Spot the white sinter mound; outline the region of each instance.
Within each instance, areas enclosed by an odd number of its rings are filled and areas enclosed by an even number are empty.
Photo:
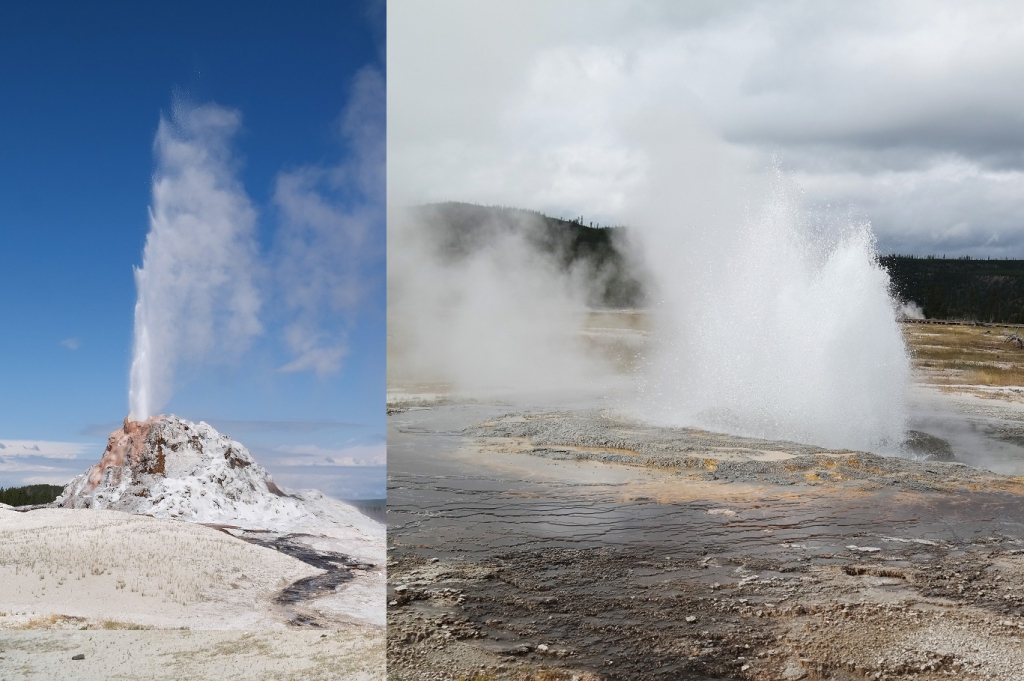
[[[350,505],[335,501],[313,490],[287,496],[275,485],[267,472],[243,445],[220,433],[204,422],[196,424],[172,415],[153,417],[145,421],[125,421],[124,426],[112,433],[100,462],[70,482],[56,502],[60,507],[80,509],[108,509],[206,523],[217,523],[251,529],[290,531],[348,528],[361,538],[383,534],[383,527]]]

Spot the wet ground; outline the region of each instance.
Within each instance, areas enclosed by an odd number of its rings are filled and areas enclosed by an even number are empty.
[[[1024,678],[1024,514],[1022,481],[954,463],[904,460],[690,431],[658,432],[618,420],[591,406],[555,412],[505,404],[446,404],[428,408],[394,409],[389,417],[388,561],[388,649],[390,679],[581,679]],[[985,426],[1014,428],[1013,421],[989,412]]]
[[[358,561],[342,553],[317,548],[313,545],[321,538],[310,535],[290,533],[259,532],[230,528],[234,530],[230,534],[251,543],[277,550],[323,571],[321,574],[297,580],[282,589],[274,601],[284,610],[290,626],[305,628],[337,628],[339,623],[325,619],[323,613],[303,606],[315,599],[333,594],[363,573],[377,569],[375,565]]]

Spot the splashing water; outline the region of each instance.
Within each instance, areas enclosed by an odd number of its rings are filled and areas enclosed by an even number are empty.
[[[150,387],[152,382],[150,338],[146,321],[147,306],[145,300],[147,288],[145,284],[145,272],[140,268],[133,268],[137,291],[137,299],[134,316],[133,358],[130,373],[129,402],[129,418],[134,421],[143,421],[151,416]]]
[[[764,438],[792,440],[819,445],[895,452],[903,441],[907,422],[906,392],[910,377],[910,362],[898,324],[887,273],[879,267],[870,226],[848,222],[815,229],[799,206],[795,189],[787,185],[777,168],[763,205],[731,229],[718,225],[712,235],[663,232],[648,240],[647,248],[670,249],[679,259],[652,258],[663,295],[658,312],[661,345],[644,370],[642,389],[645,418],[668,425],[693,426]]]

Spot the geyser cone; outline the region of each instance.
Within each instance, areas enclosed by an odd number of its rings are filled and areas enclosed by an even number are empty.
[[[280,503],[286,499],[263,467],[259,465],[245,447],[202,422],[195,424],[172,415],[160,415],[139,422],[126,419],[122,427],[112,433],[100,461],[68,484],[58,503],[67,508],[103,508],[199,520],[217,520],[248,518],[281,513]]]
[[[129,470],[145,474],[163,474],[165,469],[165,457],[162,446],[158,443],[155,447],[147,445],[146,441],[155,420],[162,417],[155,417],[141,421],[133,421],[127,416],[121,429],[112,431],[100,462],[91,468],[87,475],[87,484],[84,491],[92,492],[99,486],[107,470],[111,471],[110,479],[116,478],[119,482],[126,464]]]

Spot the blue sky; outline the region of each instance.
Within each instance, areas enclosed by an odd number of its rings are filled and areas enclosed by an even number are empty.
[[[132,266],[142,266],[156,164],[154,142],[161,119],[173,120],[176,111],[208,106],[239,115],[237,130],[228,137],[229,171],[255,212],[253,276],[258,295],[260,330],[242,350],[226,356],[186,357],[174,371],[174,389],[163,411],[210,423],[247,445],[286,487],[315,487],[344,498],[384,496],[385,309],[383,195],[344,184],[376,182],[365,147],[383,126],[383,107],[352,110],[360,85],[384,75],[384,10],[382,2],[242,2],[180,3],[4,4],[0,12],[0,276],[0,439],[0,485],[65,481],[99,459],[107,434],[126,416],[136,290]],[[303,199],[344,215],[359,209],[367,232],[350,243],[336,264],[352,294],[333,308],[318,298],[293,302],[309,268],[282,266],[282,252],[302,246],[316,229],[328,229],[333,211],[309,228],[287,230],[303,218],[281,202],[282,178],[313,178],[299,184]],[[302,363],[289,330],[300,316],[305,326],[342,347],[340,363]],[[329,275],[322,296],[331,296]]]

